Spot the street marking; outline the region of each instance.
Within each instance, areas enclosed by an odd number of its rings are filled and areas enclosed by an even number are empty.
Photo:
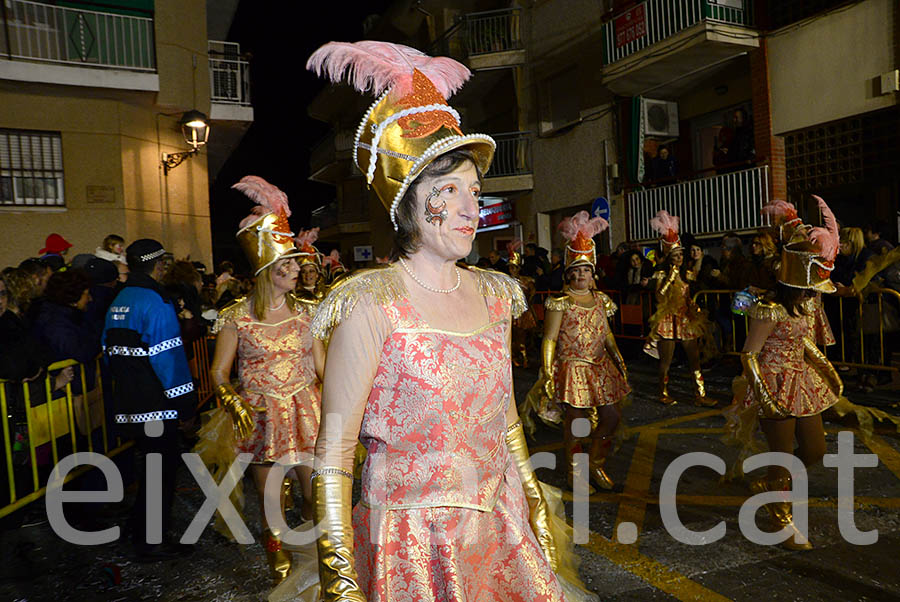
[[[649,491],[653,473],[653,465],[659,431],[646,431],[640,433],[625,482],[622,502],[619,507],[614,533],[618,533],[619,525],[623,523],[634,523],[637,532],[639,535],[643,522],[647,503],[642,499]]]
[[[639,553],[636,545],[624,545],[615,543],[598,534],[592,532],[587,548],[594,553],[604,557],[623,569],[639,577],[652,586],[681,600],[703,600],[707,602],[727,602],[731,600],[711,590],[651,558]]]
[[[652,423],[635,427],[631,427],[631,430],[638,432],[645,430],[655,430],[664,428],[671,425],[684,423],[709,417],[719,415],[724,411],[720,409],[713,409],[683,416],[675,417]]]
[[[863,441],[871,451],[876,454],[888,469],[900,480],[900,454],[879,436],[874,434],[867,440]]]

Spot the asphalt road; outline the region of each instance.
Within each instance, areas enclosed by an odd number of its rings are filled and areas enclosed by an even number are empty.
[[[735,362],[723,361],[706,372],[709,393],[721,401],[718,409],[697,408],[690,403],[688,373],[685,366],[672,369],[672,393],[684,402],[667,408],[656,402],[655,362],[627,350],[635,394],[627,413],[631,435],[608,461],[608,473],[616,484],[614,490],[590,497],[587,542],[577,548],[584,582],[604,600],[751,600],[792,601],[857,600],[900,601],[900,574],[897,569],[897,552],[900,548],[900,437],[884,427],[870,442],[855,439],[855,453],[877,453],[879,466],[855,470],[855,524],[860,531],[877,530],[877,541],[870,545],[853,545],[843,540],[837,521],[837,469],[818,467],[810,472],[809,497],[810,538],[816,548],[807,552],[792,552],[776,546],[761,546],[746,540],[738,527],[738,511],[750,492],[742,481],[724,482],[711,468],[691,467],[680,477],[676,507],[681,521],[691,530],[707,530],[724,520],[726,535],[714,543],[696,546],[678,542],[664,527],[660,511],[659,488],[665,471],[672,461],[688,452],[705,451],[730,462],[735,452],[720,441],[724,421],[719,412],[729,400],[730,381],[737,370]],[[145,565],[132,562],[129,547],[121,542],[93,547],[71,545],[59,539],[48,525],[43,502],[35,502],[22,513],[22,526],[3,532],[0,547],[0,600],[138,601],[265,600],[272,590],[261,544],[234,545],[207,527],[191,557]],[[176,503],[177,526],[183,530],[205,499],[187,471],[182,471]],[[850,377],[846,379],[850,398],[900,414],[889,406],[900,398],[898,387],[884,387],[873,395],[858,394]],[[530,450],[555,452],[562,465],[561,434],[542,427]],[[124,521],[125,504],[90,516],[97,528]],[[536,369],[515,369],[517,395],[522,397],[537,377]],[[837,452],[837,431],[851,429],[855,425],[828,422],[828,452]],[[564,486],[564,472],[539,468],[539,478],[551,484]],[[257,516],[255,500],[250,496],[247,516]],[[638,538],[634,543],[619,542],[617,536],[628,539],[629,531]],[[260,526],[249,521],[250,530],[258,539]],[[290,512],[289,523],[300,523],[297,511]],[[761,528],[765,526],[762,510],[757,515]],[[633,525],[620,531],[617,527],[624,522]]]

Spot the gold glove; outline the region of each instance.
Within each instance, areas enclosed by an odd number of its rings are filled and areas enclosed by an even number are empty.
[[[239,395],[234,390],[230,383],[224,383],[217,386],[215,390],[215,394],[223,406],[231,415],[236,439],[243,439],[249,436],[253,431],[255,427],[255,422],[251,406]]]
[[[559,559],[550,526],[550,511],[530,462],[525,436],[521,421],[517,422],[508,428],[506,439],[509,453],[515,462],[530,510],[530,523],[537,540],[554,572],[559,569]]]
[[[617,367],[626,381],[628,380],[627,367],[615,340],[615,337],[611,331],[607,334],[609,344],[607,347]]]
[[[556,340],[545,336],[542,341],[542,364],[544,380],[544,391],[547,397],[552,401],[554,400],[555,389],[554,380],[554,363],[556,344]]]
[[[314,515],[314,521],[321,533],[317,543],[321,592],[320,600],[327,602],[339,601],[344,602],[365,602],[366,598],[359,587],[353,552],[354,544],[351,515],[353,477],[350,473],[338,468],[326,467],[315,471],[312,478]]]
[[[761,373],[758,361],[758,352],[743,352],[741,355],[741,361],[748,384],[755,397],[759,403],[761,413],[765,418],[774,419],[788,418],[791,414],[776,402]]]
[[[669,273],[661,286],[658,291],[657,291],[659,295],[665,295],[672,284],[678,275],[678,269],[673,265],[670,269]]]
[[[837,371],[827,357],[815,343],[810,339],[804,336],[803,341],[805,354],[811,366],[818,371],[839,398],[843,392],[843,383]]]

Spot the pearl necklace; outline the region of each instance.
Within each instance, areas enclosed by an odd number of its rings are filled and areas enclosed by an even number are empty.
[[[591,292],[591,289],[578,289],[571,288],[567,289],[573,294],[578,295],[583,295],[587,294]]]
[[[452,293],[460,287],[461,279],[460,271],[458,267],[455,268],[457,278],[456,283],[453,287],[446,289],[435,288],[428,285],[419,279],[411,270],[407,265],[402,256],[399,260],[403,268],[415,282],[427,290],[437,293],[446,294]]]
[[[286,301],[286,296],[283,296],[282,301],[278,306],[273,307],[269,307],[270,312],[271,311],[276,311],[280,309],[285,305]]]

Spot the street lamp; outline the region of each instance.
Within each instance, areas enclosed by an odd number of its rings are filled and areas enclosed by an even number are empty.
[[[162,162],[165,176],[172,169],[178,166],[186,159],[198,152],[200,146],[206,145],[209,133],[209,120],[205,114],[196,110],[191,110],[184,113],[179,121],[185,141],[191,146],[190,150],[173,153],[163,153]]]

